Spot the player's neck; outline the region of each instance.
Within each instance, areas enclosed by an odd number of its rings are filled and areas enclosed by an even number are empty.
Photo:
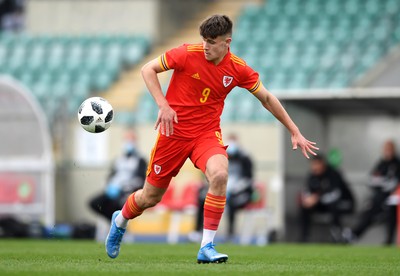
[[[229,50],[228,48],[222,56],[217,59],[210,61],[213,63],[215,64],[213,65],[217,65],[216,66],[220,64],[224,59],[229,52]]]

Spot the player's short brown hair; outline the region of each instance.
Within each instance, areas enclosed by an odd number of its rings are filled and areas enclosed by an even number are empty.
[[[232,33],[232,30],[233,24],[229,17],[225,15],[220,15],[216,14],[218,15],[213,15],[204,20],[201,24],[199,28],[200,30],[200,35],[204,38],[209,38],[214,39],[219,36],[230,35],[231,37]]]

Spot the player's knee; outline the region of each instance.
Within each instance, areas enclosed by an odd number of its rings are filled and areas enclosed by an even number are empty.
[[[211,175],[209,180],[211,185],[224,186],[226,185],[228,178],[228,172],[225,170],[219,170],[217,171],[216,171],[212,174]]]

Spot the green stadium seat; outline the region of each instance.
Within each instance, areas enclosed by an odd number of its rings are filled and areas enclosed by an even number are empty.
[[[239,93],[242,93],[236,105],[235,112],[235,116],[234,118],[236,122],[242,122],[251,121],[254,117],[254,109],[257,102],[256,98],[248,94],[243,94],[248,92],[245,90],[243,91],[239,91]]]
[[[137,64],[142,57],[148,52],[149,48],[148,41],[144,38],[136,38],[138,39],[133,39],[124,44],[124,51],[123,60],[124,66],[128,67],[129,68]]]
[[[30,88],[35,82],[35,78],[34,74],[29,71],[23,71],[18,77],[19,80],[25,85]]]
[[[138,107],[135,113],[135,122],[138,123],[142,123],[155,122],[158,113],[158,109],[150,93],[146,91],[143,94],[138,105]]]
[[[123,45],[122,43],[112,42],[108,44],[105,50],[105,56],[109,59],[117,61],[119,63],[123,62],[122,61],[123,53]]]
[[[100,70],[94,75],[93,79],[93,83],[92,87],[94,91],[104,91],[110,86],[113,81],[114,80],[113,75],[108,74],[107,71]]]
[[[259,17],[260,13],[260,8],[255,5],[248,5],[243,11],[243,13],[241,15],[242,17],[247,19],[248,20],[253,21],[257,19]]]
[[[14,76],[28,86],[43,105],[47,115],[53,114],[58,108],[63,107],[70,112],[76,112],[77,105],[90,95],[92,91],[103,91],[109,88],[123,69],[122,58],[126,58],[131,66],[138,63],[149,50],[150,42],[147,38],[140,36],[103,35],[89,36],[85,35],[77,36],[58,36],[44,35],[32,36],[23,34],[5,33],[0,33],[0,73]],[[65,99],[71,101],[66,104]]]
[[[115,113],[114,112],[114,117],[113,121],[120,124],[127,125],[134,125],[136,122],[135,114],[131,112],[126,112],[122,111]]]
[[[0,39],[0,62],[2,63],[8,58],[8,54],[9,50],[6,43],[3,42],[1,38]]]
[[[381,5],[380,7],[379,1],[373,0],[366,0],[365,3],[365,10],[368,15],[376,16],[379,12],[381,9]]]
[[[393,43],[396,44],[400,43],[400,28],[398,28],[392,33],[392,37],[391,40],[395,42]],[[400,25],[400,20],[398,24]]]
[[[40,102],[42,102],[46,100],[51,91],[50,84],[43,82],[37,82],[32,85],[31,89],[33,93]]]
[[[70,97],[70,83],[57,82],[53,82],[51,86],[51,90],[49,94],[48,92],[48,96],[58,101],[63,100],[68,100]]]
[[[332,1],[310,0],[266,0],[262,6],[250,5],[243,9],[236,22],[231,50],[241,57],[259,73],[269,89],[335,88],[348,86],[376,63],[392,48],[400,43],[400,0],[338,0]],[[142,36],[108,34],[91,36],[39,36],[0,34],[0,71],[15,76],[33,87],[51,87],[58,82],[70,87],[69,92],[77,101],[90,94],[92,89],[101,90],[108,88],[118,77],[121,71],[137,64],[150,49],[150,40]],[[235,115],[232,111],[237,99],[235,95],[242,95],[241,91],[228,95],[226,107],[228,111],[223,117],[230,118]],[[140,121],[148,118],[154,119],[154,113],[141,115],[138,109],[137,117]],[[60,88],[57,93],[63,95],[66,89]],[[247,120],[259,118],[253,114]],[[146,106],[155,105],[152,100]],[[55,93],[50,88],[47,93]],[[70,76],[65,78],[63,71]],[[249,39],[254,42],[248,44]]]
[[[268,0],[265,5],[264,12],[265,16],[266,16],[272,19],[278,16],[283,13],[283,8],[280,3],[280,1],[274,1]]]
[[[75,83],[78,85],[80,85],[90,87],[92,80],[92,75],[88,72],[84,70],[80,71],[77,71],[75,75],[73,76],[74,82]]]
[[[47,45],[46,49],[47,61],[46,66],[51,70],[59,70],[64,66],[65,58],[66,54],[67,56],[67,49],[68,47],[63,40],[59,40],[54,42]]]
[[[70,92],[71,90],[71,95],[75,98],[81,101],[82,101],[89,96],[90,92],[90,87],[88,83],[82,82],[72,82]]]
[[[309,76],[301,71],[297,71],[296,73],[291,75],[289,78],[289,82],[288,87],[292,89],[299,89],[308,88],[309,82]]]
[[[359,77],[360,73],[373,65],[392,47],[400,42],[400,2],[396,0],[343,0],[331,1],[309,0],[267,0],[262,8],[249,7],[241,13],[238,28],[241,33],[234,33],[239,41],[235,47],[245,59],[249,58],[255,69],[260,72],[261,76],[266,78],[269,86],[274,89],[292,89],[312,87],[345,87],[352,83],[350,77]],[[254,44],[258,46],[257,50],[242,43],[257,34]],[[257,54],[257,60],[250,57]],[[342,75],[339,71],[346,71]],[[302,75],[295,72],[301,71]]]
[[[320,71],[311,76],[310,88],[318,88],[316,89],[326,88],[328,87],[329,77],[327,72],[322,72]]]
[[[397,0],[387,0],[385,4],[385,10],[388,14],[395,15],[399,15],[400,9],[400,2]]]
[[[233,91],[231,91],[231,93],[226,98],[223,112],[221,116],[221,121],[224,122],[233,122],[235,118],[236,108],[236,98],[238,98],[233,95]]]

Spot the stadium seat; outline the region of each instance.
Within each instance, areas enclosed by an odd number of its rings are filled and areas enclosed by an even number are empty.
[[[139,62],[147,52],[150,44],[147,38],[139,36],[109,35],[84,36],[62,36],[40,35],[36,36],[23,34],[3,33],[0,36],[0,73],[11,75],[20,80],[27,86],[32,89],[32,93],[38,98],[49,115],[59,107],[65,105],[62,101],[71,96],[72,110],[76,107],[76,103],[80,102],[93,91],[104,91],[109,88],[123,69],[122,58],[125,52],[131,66]]]
[[[255,243],[260,246],[265,245],[269,242],[267,237],[269,229],[271,224],[273,212],[267,208],[267,202],[266,183],[256,183],[254,189],[252,200],[244,209],[244,216],[243,220],[245,223],[245,227],[242,227],[241,230],[239,241],[240,244],[245,245],[251,244],[254,236],[255,238]],[[261,229],[257,229],[256,224],[257,220],[262,220],[264,225]]]
[[[136,37],[138,38],[133,38],[124,43],[124,51],[123,58],[124,66],[128,67],[129,68],[137,64],[142,57],[148,52],[149,48],[148,40],[146,38],[142,37]]]
[[[339,88],[347,87],[354,81],[350,79],[358,77],[368,68],[372,66],[391,48],[400,42],[400,24],[396,24],[400,19],[400,2],[395,0],[385,0],[381,1],[369,0],[327,1],[305,0],[269,0],[260,8],[250,5],[241,13],[236,27],[234,41],[237,37],[239,42],[233,44],[233,48],[259,72],[262,77],[266,76],[270,89],[299,89],[312,87]],[[251,36],[258,48],[250,47],[245,48],[245,43]],[[296,68],[305,74],[295,74],[288,68]],[[336,70],[345,70],[344,74],[338,74]],[[272,68],[272,72],[265,68]],[[338,76],[331,76],[332,72]],[[256,55],[257,59],[250,57]],[[314,76],[316,71],[320,72]]]
[[[221,121],[224,122],[230,122],[234,121],[235,116],[237,107],[237,102],[238,98],[234,92],[235,88],[227,97],[225,101],[225,104],[223,112],[221,116]]]
[[[260,6],[249,4],[239,15],[236,21],[232,45],[232,51],[241,57],[259,73],[270,89],[303,89],[319,87],[330,88],[343,88],[349,86],[400,42],[400,2],[396,0],[363,0],[333,1],[303,0],[267,0]],[[150,40],[144,36],[107,34],[99,35],[60,36],[4,33],[0,35],[0,72],[12,75],[33,88],[36,82],[45,83],[38,86],[52,85],[60,71],[69,71],[71,81],[80,83],[79,95],[89,95],[91,90],[104,91],[115,81],[122,70],[136,65],[150,49]],[[141,114],[137,111],[137,119],[142,120],[153,119],[154,114]],[[235,119],[227,112],[224,118]],[[344,74],[338,74],[339,70],[345,70]],[[246,116],[250,119],[258,116]],[[228,102],[227,109],[232,104]],[[254,42],[248,44],[249,39]]]
[[[35,78],[34,74],[29,71],[22,71],[19,76],[19,80],[25,85],[28,87],[31,87],[35,80]]]
[[[193,216],[197,206],[198,191],[199,189],[200,183],[186,183],[183,188],[179,191],[173,182],[171,183],[168,188],[163,197],[160,203],[155,207],[158,211],[165,210],[171,212],[171,216],[169,224],[169,228],[167,236],[167,242],[171,244],[175,244],[179,241],[180,225],[183,213],[187,213]]]
[[[157,117],[158,109],[150,93],[146,91],[144,91],[141,97],[139,102],[138,107],[135,113],[135,121],[136,123],[140,123],[155,122],[155,121]]]
[[[111,73],[106,70],[98,70],[94,77],[93,83],[92,87],[94,91],[96,91],[101,92],[106,90],[111,84],[114,80],[115,75]]]

